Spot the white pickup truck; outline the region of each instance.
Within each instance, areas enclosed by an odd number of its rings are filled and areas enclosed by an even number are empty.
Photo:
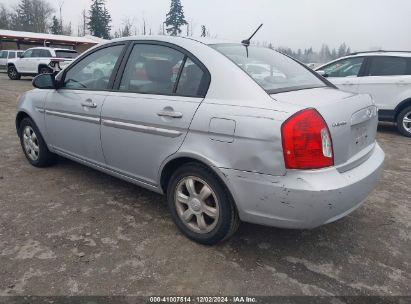
[[[26,50],[20,57],[7,61],[7,70],[9,78],[13,80],[19,80],[23,76],[33,76],[44,73],[52,73],[54,65],[59,65],[60,69],[62,69],[71,63],[79,54],[74,50],[43,47],[36,47]]]

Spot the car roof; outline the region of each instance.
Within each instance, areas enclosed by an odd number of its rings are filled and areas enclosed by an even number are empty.
[[[318,66],[313,69],[317,71],[320,70],[324,67],[335,62],[337,62],[344,59],[350,58],[361,57],[380,56],[384,56],[401,57],[411,58],[411,51],[366,51],[364,52],[356,52],[336,59],[320,65]]]
[[[69,51],[76,52],[76,50],[61,48],[44,47],[43,47],[33,47],[26,50],[35,49],[44,49],[48,50],[61,51]]]
[[[119,38],[108,41],[105,43],[110,43],[120,41],[129,41],[136,40],[155,41],[166,42],[177,43],[183,40],[190,40],[194,42],[198,42],[206,45],[223,44],[228,44],[237,43],[232,41],[221,39],[205,37],[183,36],[175,36],[157,35],[153,35],[145,36],[139,35],[141,36],[132,36]],[[237,42],[239,44],[241,43]]]
[[[411,57],[411,51],[367,51],[363,52],[357,52],[350,54],[347,56],[344,57],[354,57],[373,56],[387,56],[406,57]]]

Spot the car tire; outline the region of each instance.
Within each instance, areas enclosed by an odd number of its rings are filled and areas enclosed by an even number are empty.
[[[400,112],[397,118],[397,127],[400,133],[404,135],[404,136],[411,137],[411,106],[408,106]]]
[[[18,72],[15,66],[14,65],[10,65],[10,67],[9,65],[7,71],[8,77],[12,80],[18,80],[22,77],[21,76]]]
[[[174,222],[182,233],[190,239],[201,244],[208,245],[212,245],[221,242],[229,237],[238,229],[240,222],[235,205],[226,187],[216,175],[205,166],[197,163],[188,163],[177,169],[172,175],[167,188],[167,202]]]
[[[43,66],[39,68],[39,74],[48,74],[52,73],[52,71],[49,67]]]
[[[35,124],[31,119],[27,117],[22,120],[19,126],[19,134],[21,146],[26,157],[30,164],[36,167],[44,167],[49,165],[53,162],[55,158],[55,154],[51,153],[48,149],[46,144],[40,132]]]

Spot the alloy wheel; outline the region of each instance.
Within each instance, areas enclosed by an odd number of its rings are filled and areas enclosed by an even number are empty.
[[[406,131],[410,133],[411,133],[411,111],[407,113],[406,113],[403,119],[403,126]]]
[[[17,76],[17,71],[14,67],[10,67],[9,69],[9,73],[12,78],[18,77]]]
[[[39,144],[37,136],[32,127],[28,126],[27,125],[24,129],[23,134],[23,138],[24,148],[26,153],[30,158],[31,160],[36,161],[38,160],[40,151]]]
[[[212,188],[203,180],[197,177],[189,176],[184,178],[177,184],[174,199],[177,213],[184,225],[194,232],[203,234],[211,232],[216,226],[218,222],[220,207],[216,194]]]

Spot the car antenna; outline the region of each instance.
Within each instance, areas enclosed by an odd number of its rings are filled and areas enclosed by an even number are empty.
[[[248,48],[250,45],[252,37],[253,38],[263,25],[264,24],[260,24],[260,25],[249,38],[244,40],[241,42],[246,48],[247,58],[249,57],[249,53]]]
[[[262,23],[249,38],[242,41],[241,43],[247,47],[250,46],[251,40],[253,38],[263,25]]]

